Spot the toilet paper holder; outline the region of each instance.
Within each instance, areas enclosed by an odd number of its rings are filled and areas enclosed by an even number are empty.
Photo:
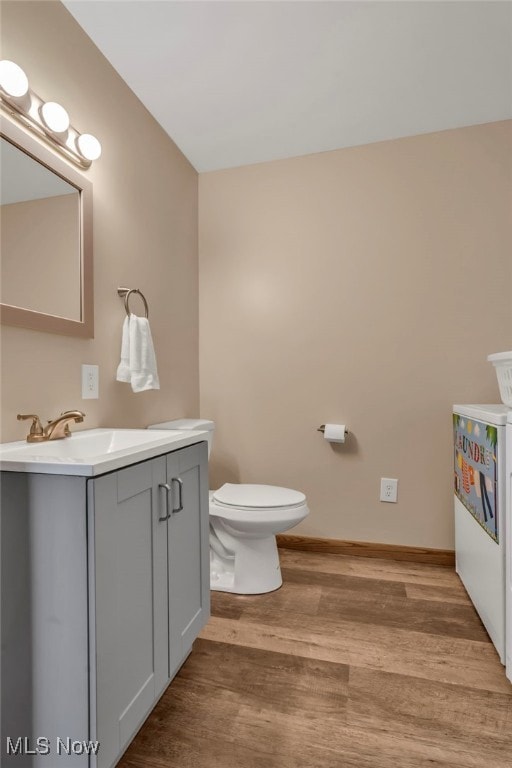
[[[324,433],[325,431],[325,424],[322,424],[318,429],[317,427],[317,431]],[[345,429],[345,435],[346,437],[349,433],[349,431],[346,427]]]

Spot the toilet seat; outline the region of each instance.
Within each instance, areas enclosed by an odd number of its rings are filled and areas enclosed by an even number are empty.
[[[298,521],[307,515],[308,511],[306,498],[303,493],[291,489],[274,486],[249,484],[235,484],[227,483],[218,490],[210,493],[210,518],[220,518],[234,525],[239,525],[248,533],[262,530],[261,526],[268,525],[273,531],[277,523],[285,524],[285,529],[290,528],[289,522],[294,520]]]
[[[291,489],[275,486],[256,484],[235,484],[227,483],[212,494],[212,500],[216,506],[223,508],[250,512],[275,511],[300,508],[306,503],[306,498],[303,493]]]

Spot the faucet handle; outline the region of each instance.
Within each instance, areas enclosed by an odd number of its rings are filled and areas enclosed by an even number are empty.
[[[32,422],[29,433],[29,436],[42,437],[43,435],[43,430],[41,422],[38,416],[34,414],[17,414],[17,420],[23,420],[32,419]]]

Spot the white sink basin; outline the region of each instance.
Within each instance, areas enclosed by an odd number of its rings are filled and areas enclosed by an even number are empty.
[[[68,458],[80,460],[112,453],[130,448],[135,449],[155,441],[155,434],[147,430],[97,429],[74,433],[71,437],[58,440],[36,443],[30,443],[24,442],[16,448],[11,449],[20,456],[46,460],[50,457],[54,459]]]
[[[76,432],[64,439],[39,443],[30,443],[22,441],[0,444],[0,470],[7,471],[92,476],[105,473],[192,444],[207,440],[207,433],[202,431],[156,430],[134,429],[112,429],[101,428]]]

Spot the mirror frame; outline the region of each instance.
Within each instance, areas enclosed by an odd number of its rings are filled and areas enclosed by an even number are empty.
[[[28,329],[86,338],[94,338],[93,256],[92,197],[92,183],[62,157],[40,142],[34,137],[2,114],[1,118],[0,135],[22,151],[78,189],[79,193],[80,233],[80,255],[81,297],[80,320],[74,320],[6,304],[0,303],[0,323],[8,325],[12,325]]]

